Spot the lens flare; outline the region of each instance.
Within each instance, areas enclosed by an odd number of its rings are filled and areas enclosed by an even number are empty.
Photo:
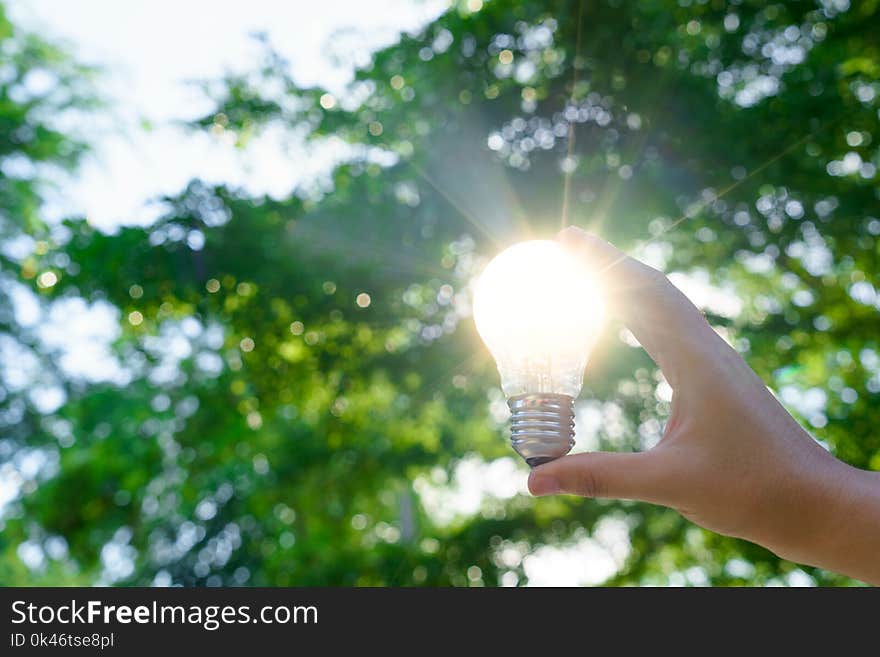
[[[539,240],[519,243],[503,251],[488,264],[476,284],[473,313],[478,331],[497,363],[503,391],[508,396],[512,414],[514,448],[532,464],[556,458],[567,452],[573,444],[573,399],[580,393],[585,367],[600,330],[604,312],[604,304],[595,281],[589,272],[556,242]]]
[[[519,243],[507,249],[492,260],[482,273],[476,285],[473,313],[478,331],[498,364],[504,392],[509,396],[526,393],[547,392],[566,394],[575,397],[580,392],[584,369],[600,328],[604,312],[604,305],[593,277],[556,242],[538,240]]]

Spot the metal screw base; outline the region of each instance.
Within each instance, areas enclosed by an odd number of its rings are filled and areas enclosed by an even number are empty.
[[[550,393],[528,393],[509,398],[508,403],[511,413],[511,442],[514,449],[532,467],[554,460],[568,453],[574,445],[574,417],[573,398],[567,395]]]

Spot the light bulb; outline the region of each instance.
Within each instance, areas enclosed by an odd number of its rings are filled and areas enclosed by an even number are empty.
[[[586,269],[555,241],[536,240],[515,244],[496,256],[486,267],[477,281],[473,301],[473,311],[477,330],[496,362],[511,414],[511,441],[514,448],[531,467],[564,456],[574,445],[574,400],[580,392],[585,368],[601,327],[604,305],[594,280]]]

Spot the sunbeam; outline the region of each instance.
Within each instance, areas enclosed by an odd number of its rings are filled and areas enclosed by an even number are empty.
[[[689,219],[696,216],[709,205],[722,198],[803,144],[809,139],[833,126],[843,119],[845,115],[841,115],[826,122],[803,136],[758,166],[753,169],[740,179],[732,183],[710,198],[702,201],[694,206],[652,237],[640,242],[636,249],[642,249],[646,246],[655,242],[675,229]],[[625,254],[605,265],[597,271],[597,275],[605,272],[629,257]]]
[[[372,269],[397,273],[403,272],[445,279],[450,277],[451,271],[438,266],[432,266],[425,261],[424,255],[417,252],[407,253],[401,245],[390,247],[387,241],[379,238],[365,238],[361,236],[353,238],[344,235],[336,228],[332,228],[332,234],[313,222],[298,221],[295,226],[293,238],[299,241],[307,240],[311,252],[331,255],[344,256],[350,262],[369,260]]]
[[[568,123],[567,144],[567,152],[565,162],[561,215],[561,230],[569,224],[569,214],[571,187],[571,179],[575,168],[572,161],[576,136],[575,131],[576,122],[573,120]],[[579,76],[579,62],[581,50],[581,43],[583,8],[583,0],[579,0],[578,19],[575,55],[572,65],[573,70],[569,102],[573,103]]]

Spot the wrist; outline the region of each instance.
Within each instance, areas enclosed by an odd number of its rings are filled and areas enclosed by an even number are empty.
[[[874,473],[858,469],[844,463],[826,452],[811,460],[810,466],[797,468],[801,474],[795,487],[795,498],[797,502],[789,512],[794,514],[795,523],[784,523],[795,531],[784,532],[770,548],[780,557],[799,563],[825,568],[857,577],[865,577],[850,566],[850,562],[859,562],[859,552],[863,551],[871,528],[865,525],[866,513],[870,513],[869,501],[873,494],[875,520],[880,520],[880,476]],[[875,536],[880,525],[874,527]]]
[[[825,521],[831,529],[828,539],[823,545],[824,551],[814,565],[820,566],[880,586],[880,498],[880,473],[858,469],[838,461],[841,466],[834,504],[835,517]]]

